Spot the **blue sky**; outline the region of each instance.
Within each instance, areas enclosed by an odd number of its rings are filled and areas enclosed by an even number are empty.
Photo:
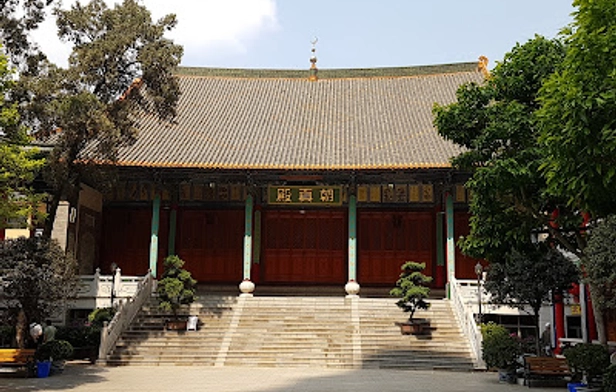
[[[572,20],[571,14],[574,10],[569,0],[322,0],[141,0],[156,18],[171,12],[176,13],[179,21],[177,29],[169,36],[186,48],[182,65],[195,66],[241,68],[308,68],[312,38],[318,36],[317,53],[319,68],[354,68],[400,66],[476,61],[480,55],[488,56],[491,67],[518,42],[525,42],[536,34],[553,37]],[[62,64],[69,50],[53,40],[53,25],[49,24],[37,37],[42,46],[55,62]]]

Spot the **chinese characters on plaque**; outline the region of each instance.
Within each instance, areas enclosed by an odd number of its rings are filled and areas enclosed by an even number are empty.
[[[342,188],[338,186],[272,186],[268,188],[268,200],[269,204],[309,204],[318,205],[322,204],[331,205],[338,205],[342,204]]]

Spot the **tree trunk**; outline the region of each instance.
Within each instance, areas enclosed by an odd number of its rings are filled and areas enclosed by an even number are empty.
[[[27,324],[26,316],[24,310],[20,309],[18,314],[16,326],[16,339],[17,347],[21,349],[26,348]]]
[[[43,235],[46,238],[51,238],[52,233],[55,220],[57,212],[57,209],[59,205],[61,200],[62,194],[61,190],[59,191],[55,191],[52,196],[48,209],[48,214],[45,220]]]
[[[597,331],[598,338],[599,342],[603,345],[607,345],[607,334],[605,326],[604,318],[604,314],[603,310],[599,304],[594,300],[595,296],[593,292],[593,285],[589,285],[589,292],[591,296],[591,301],[595,320],[595,324]]]

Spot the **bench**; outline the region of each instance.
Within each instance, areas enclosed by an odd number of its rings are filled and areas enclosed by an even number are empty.
[[[29,366],[34,363],[35,349],[2,348],[4,349],[0,349],[0,373],[6,373],[8,372],[15,373],[22,369],[28,370]],[[27,375],[26,371],[25,375]]]
[[[524,374],[524,382],[530,389],[531,385],[531,380],[561,380],[565,381],[567,376],[568,378],[572,375],[565,358],[543,357],[525,357]]]

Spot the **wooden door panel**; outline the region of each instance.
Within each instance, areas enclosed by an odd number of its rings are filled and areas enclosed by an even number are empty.
[[[314,210],[301,211],[297,210],[271,210],[264,213],[262,258],[263,264],[263,281],[273,283],[291,283],[295,282],[312,283],[343,283],[346,279],[346,215],[344,211]]]
[[[185,268],[191,272],[194,278],[201,282],[215,282],[236,283],[242,280],[243,239],[244,233],[244,210],[211,210],[184,208],[178,211],[178,229],[177,246],[180,257],[186,262]]]
[[[382,284],[393,285],[399,276],[401,265],[407,261],[413,261],[426,263],[425,274],[431,276],[433,267],[435,251],[434,215],[432,211],[397,211],[387,210],[373,211],[360,210],[358,214],[358,277],[361,284]]]

